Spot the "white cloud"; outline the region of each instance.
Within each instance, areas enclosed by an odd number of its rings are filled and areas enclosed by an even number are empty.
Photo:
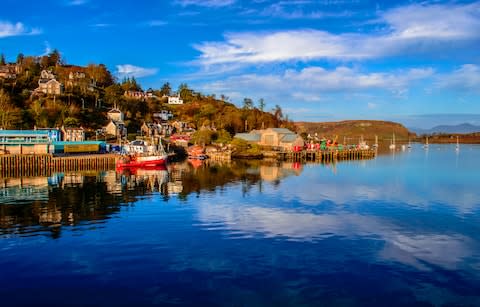
[[[49,54],[53,51],[52,50],[50,43],[47,41],[44,42],[45,46],[44,53],[41,55],[44,56]]]
[[[90,1],[88,0],[70,0],[72,1],[68,1],[67,4],[68,5],[74,6],[78,6],[86,4],[86,3]]]
[[[385,13],[380,17],[393,29],[392,38],[419,39],[462,39],[475,37],[479,37],[480,19],[480,3],[475,4],[461,5],[424,5],[416,4],[391,10]]]
[[[480,66],[472,64],[465,64],[451,73],[452,74],[444,74],[438,78],[437,86],[441,88],[463,92],[472,93],[480,93]]]
[[[342,66],[336,68],[332,70],[328,70],[321,67],[314,66],[305,68],[301,70],[287,70],[282,74],[266,74],[262,75],[254,74],[245,74],[238,76],[234,76],[221,80],[211,82],[204,86],[205,90],[216,93],[220,93],[241,92],[241,89],[247,88],[251,94],[257,94],[259,97],[266,96],[265,93],[276,93],[278,98],[289,99],[295,101],[320,101],[323,94],[339,93],[340,94],[347,92],[352,93],[375,89],[383,90],[387,90],[394,94],[408,92],[409,87],[412,82],[424,79],[432,76],[435,71],[431,68],[427,68],[404,70],[387,73],[379,72],[366,73],[348,67]]]
[[[106,28],[114,26],[112,25],[114,24],[104,23],[98,23],[90,25],[91,27],[96,28]]]
[[[166,21],[160,20],[152,20],[148,22],[147,21],[147,25],[151,27],[153,27],[164,26],[168,24]]]
[[[177,0],[176,2],[177,4],[185,7],[186,6],[195,6],[210,7],[214,8],[215,7],[223,7],[228,6],[233,4],[237,1],[235,0]]]
[[[154,75],[157,73],[158,69],[154,68],[145,68],[136,66],[129,64],[125,64],[121,65],[116,65],[117,71],[117,75],[122,78],[125,77],[131,77],[140,78],[148,76]]]
[[[411,5],[390,10],[379,14],[379,18],[375,22],[383,26],[382,30],[370,33],[349,33],[335,34],[324,31],[309,29],[268,32],[258,32],[226,33],[224,41],[198,43],[193,47],[201,52],[197,62],[202,65],[212,65],[226,63],[242,63],[246,65],[258,63],[293,61],[306,61],[318,59],[331,59],[344,60],[374,58],[420,52],[435,51],[451,48],[451,42],[462,42],[480,39],[480,4],[460,5]]]
[[[0,21],[0,38],[8,37],[13,36],[30,35],[34,35],[42,33],[39,29],[34,28],[30,29],[28,28],[22,23],[21,22],[13,23],[6,21]]]

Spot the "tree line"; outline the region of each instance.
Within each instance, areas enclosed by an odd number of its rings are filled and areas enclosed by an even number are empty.
[[[127,91],[143,91],[142,86],[133,76],[119,81],[105,65],[92,63],[85,66],[69,65],[57,49],[41,57],[18,54],[15,62],[7,63],[4,56],[0,55],[0,66],[15,67],[16,77],[12,79],[0,78],[0,127],[4,129],[31,129],[35,127],[83,126],[90,133],[107,124],[106,112],[114,107],[118,107],[125,115],[125,123],[129,132],[137,132],[143,122],[151,122],[153,113],[162,110],[171,111],[176,120],[184,121],[195,129],[212,130],[223,130],[230,134],[271,127],[287,127],[293,129],[293,125],[283,113],[279,105],[266,112],[266,102],[261,98],[256,105],[251,98],[245,98],[241,107],[237,107],[224,95],[205,95],[192,89],[185,83],[180,84],[176,92],[185,103],[181,105],[169,105],[167,96],[172,95],[174,92],[169,82],[165,82],[159,89],[148,89],[154,98],[134,99],[123,94]],[[65,87],[61,95],[52,95],[34,94],[42,70],[50,70]]]

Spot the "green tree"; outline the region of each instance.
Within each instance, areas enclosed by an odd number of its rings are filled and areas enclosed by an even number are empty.
[[[89,77],[93,80],[96,85],[102,87],[106,87],[111,85],[114,83],[114,79],[109,70],[108,70],[104,64],[98,64],[100,65],[93,64],[89,64],[86,69],[86,71]],[[136,86],[136,82],[133,78],[133,82],[134,80]]]
[[[193,92],[188,86],[186,83],[181,83],[178,89],[178,93],[180,96],[183,101],[184,99],[184,102],[191,102],[193,98]]]
[[[21,121],[21,110],[11,103],[10,95],[2,89],[0,89],[0,127],[3,129],[9,129],[17,126]]]
[[[263,98],[260,98],[259,101],[259,110],[263,112],[266,105],[266,104]]]
[[[273,112],[272,110],[274,116],[277,120],[281,120],[283,117],[283,112],[280,106],[277,104],[273,110]]]
[[[249,110],[253,108],[253,103],[252,99],[248,98],[244,98],[243,103],[243,108],[247,110]]]
[[[161,96],[170,96],[171,94],[171,87],[169,83],[170,82],[165,82],[167,83],[164,83],[160,90]]]
[[[20,65],[24,63],[23,62],[25,57],[23,54],[23,53],[19,53],[17,56],[16,63]]]
[[[193,142],[196,144],[201,145],[206,145],[211,144],[213,138],[214,132],[208,129],[202,129],[197,131],[192,135],[191,140]]]
[[[3,53],[0,55],[0,65],[5,65],[6,63],[5,57]]]
[[[216,135],[214,136],[216,143],[225,144],[227,144],[231,142],[232,138],[229,132],[224,129],[220,129],[222,130],[217,131]]]
[[[77,118],[71,117],[66,117],[63,121],[63,125],[66,127],[78,127],[79,121]]]
[[[120,104],[119,102],[123,99],[124,89],[120,85],[115,83],[105,88],[104,93],[104,99],[108,106],[114,106]]]

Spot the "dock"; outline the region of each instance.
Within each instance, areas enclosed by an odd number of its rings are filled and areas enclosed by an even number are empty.
[[[349,149],[347,150],[313,150],[291,151],[281,151],[276,154],[278,159],[284,161],[309,162],[327,163],[342,160],[357,160],[372,159],[376,157],[376,150],[372,149]]]
[[[75,155],[70,156],[58,157],[48,154],[32,154],[28,155],[20,154],[15,154],[11,155],[0,155],[0,177],[6,177],[29,176],[35,176],[42,175],[47,176],[55,172],[74,171],[97,170],[105,170],[114,169],[118,155],[110,154]]]

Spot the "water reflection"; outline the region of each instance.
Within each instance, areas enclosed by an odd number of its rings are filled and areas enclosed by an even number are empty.
[[[197,195],[204,192],[208,193],[217,189],[239,182],[243,183],[245,193],[253,186],[262,180],[277,182],[288,176],[300,174],[302,167],[298,164],[286,163],[281,166],[273,164],[265,165],[257,162],[221,163],[203,163],[199,165],[192,165],[188,162],[172,164],[167,167],[163,167],[123,170],[122,172],[110,171],[102,172],[56,173],[49,177],[13,178],[3,178],[0,193],[0,216],[1,234],[31,234],[33,226],[46,227],[53,236],[58,237],[60,227],[67,225],[71,226],[84,222],[99,222],[120,211],[121,206],[133,204],[140,196],[158,194],[162,197],[158,199],[167,202],[171,196],[176,196],[185,202],[192,193]]]

